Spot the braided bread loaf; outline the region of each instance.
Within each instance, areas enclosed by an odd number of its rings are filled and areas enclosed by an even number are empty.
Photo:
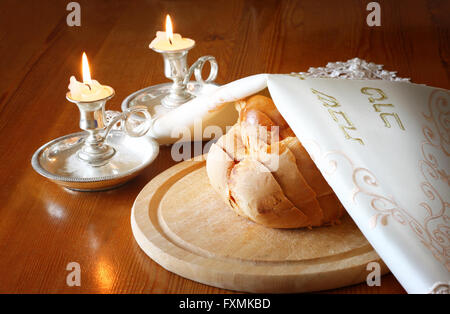
[[[343,213],[343,208],[335,195],[318,170],[306,151],[279,112],[270,98],[257,95],[236,103],[236,108],[239,113],[239,121],[211,147],[207,157],[207,173],[211,184],[224,200],[236,213],[264,226],[275,228],[293,228],[319,226],[336,222]]]

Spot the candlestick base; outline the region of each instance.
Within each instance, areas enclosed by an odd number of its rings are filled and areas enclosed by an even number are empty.
[[[175,93],[170,93],[161,100],[161,104],[165,107],[171,109],[175,108],[188,101],[194,98],[194,96],[185,91],[181,91],[183,92]]]
[[[136,176],[155,159],[159,151],[159,144],[149,137],[132,137],[119,130],[111,130],[106,138],[101,149],[106,149],[103,156],[99,155],[98,164],[94,166],[93,153],[86,154],[83,150],[89,136],[88,132],[81,132],[67,135],[56,139],[44,145],[35,152],[32,158],[32,166],[39,174],[68,189],[80,191],[95,191],[111,189],[119,186]]]
[[[144,106],[155,120],[158,118],[179,106],[179,105],[172,106],[164,101],[166,98],[171,96],[172,83],[165,83],[163,84],[153,85],[137,91],[131,94],[124,99],[121,106],[123,111],[130,109],[137,106]],[[219,85],[212,83],[204,83],[196,81],[191,81],[186,84],[186,91],[189,95],[188,101],[197,97],[206,94],[208,94],[219,88]],[[181,104],[185,102],[184,100]]]
[[[80,159],[95,167],[101,166],[106,164],[112,156],[116,153],[115,149],[108,145],[103,143],[101,146],[96,147],[93,149],[89,146],[85,146],[81,148],[77,155]]]

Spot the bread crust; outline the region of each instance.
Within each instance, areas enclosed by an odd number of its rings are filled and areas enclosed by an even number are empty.
[[[212,145],[207,157],[207,173],[212,186],[226,203],[238,214],[265,226],[275,228],[288,228],[313,227],[336,223],[344,211],[342,206],[306,151],[279,112],[270,98],[264,96],[256,95],[236,103],[236,108],[239,112],[238,122],[223,136],[216,143]]]

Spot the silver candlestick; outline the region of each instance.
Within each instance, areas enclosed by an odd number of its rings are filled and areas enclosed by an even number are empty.
[[[195,97],[193,94],[187,91],[187,85],[193,73],[195,76],[197,81],[202,84],[207,84],[213,82],[217,76],[218,70],[218,66],[215,58],[211,56],[204,56],[200,58],[188,69],[187,60],[188,51],[195,46],[195,44],[187,48],[171,51],[162,50],[151,48],[156,52],[162,54],[164,62],[164,72],[165,76],[173,81],[173,83],[167,95],[161,100],[161,104],[167,108],[175,108]],[[202,71],[203,67],[206,62],[209,62],[211,67],[210,74],[206,80],[202,80]]]
[[[114,91],[111,87],[103,86],[111,92],[107,97],[93,101],[82,101],[72,98],[70,92],[66,94],[66,98],[77,105],[80,113],[79,125],[83,132],[66,135],[51,141],[37,150],[32,158],[32,166],[38,173],[64,187],[76,190],[88,191],[109,189],[121,185],[135,176],[155,159],[159,150],[158,143],[149,137],[143,136],[150,128],[153,120],[145,106],[136,106],[120,112],[109,112],[110,118],[108,122],[105,115],[105,103],[114,96]],[[115,128],[120,123],[120,129]]]
[[[79,125],[81,129],[87,131],[88,135],[85,140],[83,145],[76,155],[82,160],[93,166],[100,166],[105,164],[115,153],[115,149],[104,142],[108,132],[105,119],[105,105],[108,100],[112,98],[115,94],[114,90],[108,86],[103,86],[110,91],[110,95],[102,99],[94,101],[83,101],[72,99],[69,91],[66,95],[67,100],[76,104],[80,112],[80,118]]]
[[[128,135],[136,137],[144,135],[150,127],[151,119],[150,115],[145,107],[134,107],[121,113],[117,113],[112,120],[106,123],[105,112],[105,103],[115,95],[114,89],[108,86],[102,86],[110,91],[110,95],[102,99],[91,101],[81,101],[72,98],[70,91],[66,95],[67,100],[76,104],[80,112],[80,120],[79,124],[81,129],[87,131],[88,135],[82,147],[77,154],[79,158],[92,166],[101,166],[107,163],[110,158],[115,154],[115,149],[104,142],[113,126],[120,121],[125,125],[124,129]],[[130,127],[128,122],[131,115],[138,112],[144,114],[144,127],[140,131],[136,132]]]

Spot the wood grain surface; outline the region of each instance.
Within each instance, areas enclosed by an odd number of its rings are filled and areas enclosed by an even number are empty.
[[[399,76],[411,78],[413,82],[449,88],[449,1],[416,0],[378,1],[381,6],[381,27],[369,27],[366,23],[368,1],[347,0],[341,1],[227,1],[95,1],[81,0],[81,27],[69,27],[66,23],[68,1],[1,0],[0,6],[0,293],[225,293],[229,292],[184,279],[165,270],[146,256],[136,243],[131,232],[130,213],[134,199],[148,181],[175,163],[171,158],[170,147],[163,147],[156,161],[130,183],[114,191],[91,193],[69,192],[42,178],[31,169],[30,159],[35,149],[52,139],[78,130],[78,108],[64,100],[70,75],[80,76],[80,57],[83,50],[89,55],[93,78],[116,89],[116,97],[108,104],[110,109],[119,110],[121,100],[134,91],[164,81],[162,58],[147,48],[156,30],[162,30],[165,14],[171,13],[176,31],[197,41],[189,56],[190,63],[202,55],[211,54],[217,58],[219,65],[218,83],[225,83],[244,76],[261,72],[282,73],[307,70],[309,66],[321,66],[330,61],[343,61],[355,57],[385,65],[386,69],[398,71]],[[365,284],[329,291],[333,293],[405,293],[392,275],[382,276],[381,287],[369,287]],[[69,287],[66,283],[68,262],[78,262],[81,267],[81,287]]]
[[[206,160],[198,161],[189,160],[178,164],[163,172],[148,183],[139,194],[132,208],[131,219],[132,230],[137,243],[146,254],[166,269],[183,277],[213,286],[238,291],[262,293],[289,293],[319,291],[346,286],[367,281],[367,264],[374,262],[378,263],[382,274],[389,273],[388,269],[349,216],[345,214],[337,225],[310,229],[304,228],[284,230],[264,227],[251,221],[247,218],[236,215],[211,186],[206,169]],[[337,200],[334,206],[340,206]]]

